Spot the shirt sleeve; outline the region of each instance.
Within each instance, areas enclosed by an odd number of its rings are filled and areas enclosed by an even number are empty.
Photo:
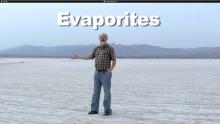
[[[89,56],[90,59],[94,59],[95,58],[95,54],[96,48],[94,48],[92,52]]]
[[[111,57],[110,55],[111,60],[116,60],[116,56],[114,48],[112,46],[111,51]]]

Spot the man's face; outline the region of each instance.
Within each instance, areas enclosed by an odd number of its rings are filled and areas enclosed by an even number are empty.
[[[103,45],[107,43],[107,36],[105,35],[101,35],[99,36],[100,44],[101,45]]]

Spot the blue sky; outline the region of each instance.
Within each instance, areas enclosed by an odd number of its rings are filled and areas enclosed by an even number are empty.
[[[27,44],[32,45],[55,46],[61,45],[98,44],[98,34],[102,32],[108,33],[110,43],[125,44],[147,44],[171,48],[176,47],[180,48],[203,47],[211,47],[220,46],[220,3],[147,3],[145,4],[141,3],[137,4],[121,3],[64,3],[33,3],[22,3],[18,4],[0,4],[0,49],[3,49]],[[57,13],[62,11],[67,11],[72,13],[72,15],[104,15],[102,16],[111,15],[124,15],[124,12],[135,12],[139,15],[143,15],[147,16],[156,15],[160,16],[161,20],[161,25],[158,27],[103,27],[96,31],[89,27],[61,27],[57,26]]]

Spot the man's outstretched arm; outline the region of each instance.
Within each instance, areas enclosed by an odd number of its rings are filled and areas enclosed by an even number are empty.
[[[89,56],[83,56],[85,57],[81,56],[75,55],[69,58],[74,59],[78,59],[87,60],[94,59],[95,58],[95,54],[96,48],[94,48],[92,52]]]
[[[75,55],[69,58],[74,59],[79,59],[86,60],[90,60],[92,58],[89,56],[84,57],[82,56]]]
[[[96,58],[95,57],[95,50],[97,49],[93,49],[92,53],[88,56],[81,56],[75,55],[69,58],[73,59],[77,59],[88,60]]]

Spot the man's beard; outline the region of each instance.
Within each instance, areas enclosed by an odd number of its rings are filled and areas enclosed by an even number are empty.
[[[100,44],[100,46],[105,46],[103,45],[107,44],[107,41],[103,41],[105,42],[101,41]]]

